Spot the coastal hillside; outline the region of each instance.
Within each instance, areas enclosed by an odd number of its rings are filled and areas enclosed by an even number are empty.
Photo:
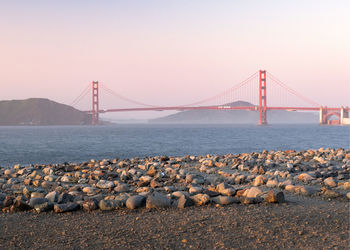
[[[89,115],[70,106],[58,103],[47,99],[37,98],[32,98],[30,99],[22,100],[0,101],[0,125],[4,126],[15,125],[80,125],[89,124],[91,119]]]
[[[167,116],[150,120],[149,123],[159,123],[196,124],[221,124],[219,123],[228,124],[258,124],[258,111],[234,110],[189,110],[180,112]],[[290,124],[303,123],[318,123],[318,117],[317,113],[304,112],[288,111],[268,111],[267,117],[269,123],[286,123]],[[230,103],[224,106],[255,106],[248,102],[240,101]]]

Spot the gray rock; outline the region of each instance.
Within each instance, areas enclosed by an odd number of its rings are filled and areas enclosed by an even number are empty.
[[[280,191],[281,192],[276,192],[272,190],[271,190],[266,194],[265,198],[266,202],[271,203],[281,203],[285,202],[284,193]]]
[[[147,197],[146,204],[146,208],[150,208],[148,209],[155,208],[166,208],[171,206],[171,200],[167,198],[167,196],[160,193],[155,192]]]
[[[83,209],[86,211],[92,211],[98,209],[99,205],[98,207],[98,202],[94,199],[90,199],[85,201],[84,201],[82,205]]]
[[[141,207],[145,205],[146,197],[139,195],[134,195],[127,199],[126,203],[126,207],[129,209],[135,209]]]
[[[68,202],[70,203],[60,204],[55,204],[54,206],[54,210],[56,213],[60,213],[76,211],[80,209],[80,205],[78,203],[72,202]]]
[[[326,178],[324,181],[324,184],[327,186],[331,187],[335,188],[333,187],[337,187],[337,184],[333,177],[328,177],[330,178]]]
[[[53,192],[49,192],[45,197],[47,199],[51,202],[54,203],[58,201],[59,196],[57,191],[51,191]]]
[[[96,187],[100,188],[101,189],[105,189],[114,188],[115,186],[115,184],[111,181],[104,180],[100,180],[96,185]]]
[[[15,199],[13,203],[13,207],[14,206],[16,210],[21,211],[25,211],[30,210],[33,208],[23,200],[21,199]]]
[[[180,197],[178,201],[177,206],[178,208],[182,208],[189,207],[194,205],[194,203],[192,199],[184,195]]]
[[[255,187],[250,188],[248,191],[247,189],[246,197],[249,198],[255,198],[260,196],[261,194],[262,196],[262,192],[259,188]]]
[[[113,200],[101,200],[99,203],[99,208],[104,211],[110,211],[116,209],[117,205],[117,201]]]
[[[50,201],[48,199],[44,198],[31,198],[29,202],[29,205],[33,208],[34,208],[36,204],[37,205]]]
[[[71,195],[67,193],[63,193],[59,195],[57,201],[57,203],[61,204],[71,202],[75,201],[74,200],[74,196]]]
[[[235,203],[240,203],[240,200],[236,198],[228,196],[220,196],[222,195],[212,198],[212,201],[217,204],[222,205],[227,205]]]
[[[34,207],[35,211],[40,212],[38,213],[43,212],[47,212],[53,210],[54,206],[54,204],[50,202],[46,202],[44,203],[35,205]]]

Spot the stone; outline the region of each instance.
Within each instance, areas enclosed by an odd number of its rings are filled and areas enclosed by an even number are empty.
[[[259,186],[264,185],[264,184],[266,180],[266,178],[264,176],[260,175],[256,177],[253,182],[253,186]]]
[[[95,192],[95,188],[93,187],[89,187],[91,186],[87,187],[84,187],[82,190],[84,193],[91,194]]]
[[[221,193],[221,191],[226,189],[230,187],[229,186],[227,183],[224,182],[219,184],[216,186],[216,191],[220,193]]]
[[[306,196],[311,196],[316,193],[321,191],[320,190],[320,189],[316,187],[306,186],[295,186],[294,191],[297,195],[298,194]]]
[[[166,208],[171,206],[171,200],[167,198],[167,196],[157,192],[155,192],[147,197],[146,204],[146,208],[152,209],[153,208]]]
[[[254,198],[245,197],[243,201],[243,204],[247,204],[245,205],[252,204],[257,204],[262,202],[263,200],[264,199],[260,197]]]
[[[62,176],[60,181],[66,183],[70,183],[74,182],[74,178],[72,176],[68,176],[64,175],[66,176]]]
[[[326,189],[328,188],[323,188],[322,191],[323,196],[327,198],[334,199],[332,198],[337,198],[341,196],[339,193],[332,190]]]
[[[191,198],[197,206],[201,206],[206,204],[209,203],[210,199],[209,195],[205,194],[197,194],[193,196],[191,196]]]
[[[337,184],[333,177],[329,177],[324,180],[324,184],[329,187],[337,187]]]
[[[255,187],[252,187],[246,191],[246,195],[244,195],[248,198],[255,198],[260,196],[261,194],[262,196],[262,192],[259,188]]]
[[[315,179],[315,178],[310,175],[310,174],[307,173],[303,173],[299,175],[298,176],[297,178],[301,181],[305,182],[309,182]]]
[[[221,191],[220,193],[225,196],[234,196],[236,194],[236,190],[232,188],[228,188],[221,190]]]
[[[237,198],[232,197],[228,196],[223,196],[219,195],[221,196],[217,196],[213,198],[212,199],[213,202],[220,205],[227,205],[235,203],[240,203],[240,200]]]
[[[57,191],[53,191],[49,193],[44,197],[47,199],[51,202],[54,203],[58,201],[59,196]]]
[[[134,209],[139,208],[145,205],[146,197],[139,195],[136,195],[129,197],[126,202],[126,207],[129,209]]]
[[[278,182],[277,179],[273,178],[274,179],[269,179],[266,184],[267,187],[273,188],[278,186]]]
[[[15,210],[22,211],[27,211],[32,209],[32,207],[24,201],[20,199],[15,199],[13,203],[13,206],[17,209]]]
[[[290,185],[286,185],[284,189],[289,192],[294,192],[296,187],[296,186],[289,184]]]
[[[130,188],[128,184],[120,184],[114,188],[115,193],[116,192],[121,192],[119,193],[125,192],[129,192],[130,190]]]
[[[189,194],[187,192],[181,191],[176,191],[172,193],[172,197],[173,196],[177,198],[181,198],[182,196],[189,197]]]
[[[194,204],[193,200],[191,198],[187,197],[184,195],[180,197],[178,201],[177,206],[179,208],[183,208],[193,206]]]
[[[191,186],[189,189],[189,193],[191,194],[195,194],[199,193],[203,191],[203,188],[198,186]]]
[[[284,193],[280,191],[278,192],[276,192],[272,190],[271,190],[266,194],[265,198],[266,202],[271,203],[281,203],[285,202]]]
[[[74,200],[74,196],[72,196],[72,195],[65,192],[63,193],[62,193],[58,196],[57,203],[61,204],[71,202],[75,201]]]
[[[70,203],[60,204],[55,204],[54,206],[54,210],[56,213],[60,213],[71,212],[76,211],[80,209],[80,205],[78,203],[72,202],[68,202]]]
[[[95,199],[91,199],[84,201],[82,205],[83,209],[86,211],[90,211],[97,210],[99,208],[98,203]]]
[[[32,208],[36,207],[34,206],[40,204],[50,201],[48,199],[44,198],[31,198],[29,202],[29,204]]]
[[[38,204],[34,206],[34,209],[35,211],[40,213],[41,212],[47,212],[53,210],[54,206],[54,204],[50,202],[43,202],[45,203]]]
[[[115,210],[115,209],[123,207],[123,206],[125,203],[123,204],[121,200],[101,200],[99,203],[99,208],[104,211],[108,211]]]
[[[350,193],[349,191],[346,195],[347,199],[349,199],[350,201]]]
[[[105,189],[114,188],[115,186],[114,182],[105,180],[101,180],[96,184],[96,188],[97,187],[101,189]]]

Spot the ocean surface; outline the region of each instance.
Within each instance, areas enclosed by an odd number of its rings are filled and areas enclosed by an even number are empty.
[[[16,164],[37,164],[87,161],[91,159],[105,159],[167,155],[176,156],[193,155],[238,153],[267,150],[283,150],[292,149],[297,150],[325,148],[350,148],[350,126],[292,125],[270,125],[266,126],[246,125],[175,125],[125,124],[109,126],[72,126],[24,127],[0,127],[0,166],[10,166]]]

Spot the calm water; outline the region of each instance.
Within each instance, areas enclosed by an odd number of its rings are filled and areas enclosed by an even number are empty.
[[[139,156],[169,155],[180,156],[187,155],[239,153],[246,152],[268,150],[280,150],[292,149],[299,150],[312,148],[316,149],[322,147],[349,148],[350,140],[350,127],[335,126],[301,125],[272,125],[264,127],[260,127],[253,125],[139,125],[122,125],[93,127],[87,126],[21,127],[0,127],[0,166],[6,166],[15,164],[75,162],[85,161],[91,159],[116,158],[123,158]]]

